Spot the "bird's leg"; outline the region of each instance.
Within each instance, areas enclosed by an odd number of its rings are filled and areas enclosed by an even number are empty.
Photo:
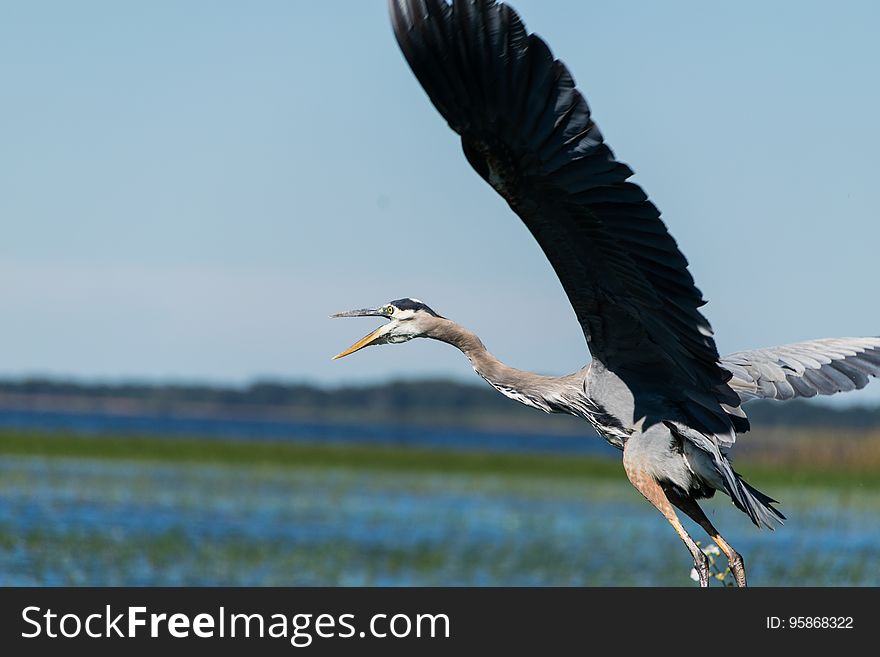
[[[668,494],[670,501],[703,528],[721,550],[728,558],[729,566],[738,587],[746,587],[747,585],[744,563],[740,554],[722,537],[695,500],[681,496],[672,490]]]
[[[664,490],[654,477],[639,468],[627,463],[626,450],[624,456],[624,468],[629,479],[636,489],[663,514],[685,544],[693,557],[696,570],[698,574],[701,587],[709,587],[709,563],[707,557],[689,535],[677,516],[673,507]]]

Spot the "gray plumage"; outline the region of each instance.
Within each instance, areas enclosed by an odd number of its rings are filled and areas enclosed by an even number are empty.
[[[590,364],[567,376],[544,376],[511,368],[494,358],[476,335],[413,299],[401,299],[381,307],[341,313],[337,316],[378,316],[390,320],[336,357],[373,345],[404,342],[421,336],[453,344],[469,358],[476,372],[498,391],[520,403],[548,413],[566,413],[586,419],[611,444],[623,451],[623,466],[631,482],[669,521],[693,556],[703,586],[708,584],[707,560],[680,523],[675,507],[699,523],[727,556],[738,585],[746,585],[742,558],[718,533],[696,502],[721,490],[758,526],[772,528],[785,518],[773,505],[775,500],[751,487],[733,468],[728,456],[738,434],[750,430],[742,404],[754,398],[784,399],[858,389],[880,373],[880,338],[853,338],[816,341],[719,357],[710,325],[700,310],[705,303],[687,268],[687,262],[644,190],[629,180],[633,170],[614,159],[568,69],[553,57],[543,39],[528,33],[516,13],[506,4],[485,0],[389,0],[394,33],[408,64],[438,111],[459,136],[467,162],[505,199],[535,238],[554,269],[576,313],[592,357]]]
[[[872,377],[880,377],[880,338],[840,338],[817,340],[771,348],[733,353],[721,359],[721,366],[733,374],[729,384],[745,403],[753,399],[769,399],[784,400],[845,392],[864,388]]]

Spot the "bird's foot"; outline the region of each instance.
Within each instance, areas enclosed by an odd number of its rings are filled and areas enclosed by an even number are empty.
[[[699,557],[695,556],[695,569],[698,575],[701,588],[707,588],[709,585],[710,567],[708,558],[700,551]]]
[[[738,587],[745,587],[747,586],[745,569],[743,560],[740,554],[735,551],[729,561],[729,567]]]

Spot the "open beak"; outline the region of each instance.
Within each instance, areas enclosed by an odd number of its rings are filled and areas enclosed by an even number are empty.
[[[384,334],[385,326],[381,326],[370,333],[347,349],[333,357],[333,361],[351,354],[365,347],[369,346],[379,339]]]
[[[339,359],[377,342],[384,335],[387,325],[383,325],[370,333],[347,349],[333,357],[333,361]],[[338,313],[330,316],[334,318],[345,317],[380,316],[386,317],[381,308],[375,308],[373,309],[361,309]]]

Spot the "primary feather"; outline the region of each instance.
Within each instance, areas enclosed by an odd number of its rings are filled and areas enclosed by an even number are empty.
[[[722,358],[721,365],[734,375],[729,383],[744,402],[756,399],[788,400],[798,397],[811,397],[855,390],[865,387],[871,377],[880,377],[880,337],[874,338],[850,338],[822,339],[775,347],[734,353]]]

